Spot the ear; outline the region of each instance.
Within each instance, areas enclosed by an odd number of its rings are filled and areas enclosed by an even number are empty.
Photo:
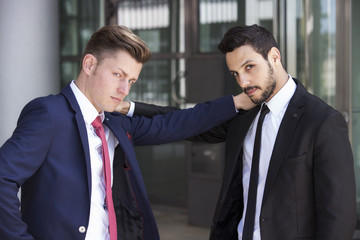
[[[83,59],[82,64],[82,68],[87,75],[88,75],[95,69],[97,62],[97,60],[94,55],[90,54],[86,54]]]
[[[281,56],[280,52],[276,47],[272,47],[269,52],[268,55],[268,60],[273,62],[274,63],[281,63]]]

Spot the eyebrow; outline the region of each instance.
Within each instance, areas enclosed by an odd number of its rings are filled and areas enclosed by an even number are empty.
[[[246,60],[240,67],[241,68],[247,64],[251,62],[255,62],[255,60],[249,59],[250,60]]]
[[[124,71],[121,67],[117,67],[118,70],[122,72],[122,75],[123,73],[126,77],[130,75]],[[128,80],[134,80],[135,82],[139,79],[135,78],[132,78]]]
[[[121,67],[117,67],[118,70],[122,72],[121,73],[125,75],[125,76],[129,76],[128,75]]]
[[[254,62],[256,60],[249,59],[247,60],[243,63],[240,65],[240,67],[235,70],[233,70],[229,69],[229,70],[231,73],[239,71],[237,70],[240,69],[244,66],[250,62]]]

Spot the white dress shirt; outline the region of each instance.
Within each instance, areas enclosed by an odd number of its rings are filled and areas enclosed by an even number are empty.
[[[104,113],[102,112],[99,114],[96,109],[83,93],[78,88],[73,81],[70,86],[80,107],[84,120],[86,126],[89,145],[91,168],[91,181],[90,212],[88,228],[87,228],[85,240],[109,240],[110,238],[108,230],[109,223],[108,212],[104,208],[104,202],[106,194],[105,189],[104,175],[102,155],[102,146],[101,139],[97,136],[92,124],[96,117],[100,115],[101,119],[104,120]],[[110,161],[111,173],[113,169],[113,160],[115,148],[118,142],[112,132],[104,125],[105,134],[108,144]],[[113,181],[113,174],[111,174],[111,181]]]
[[[256,210],[255,219],[253,240],[261,240],[260,233],[259,219],[260,215],[261,207],[265,185],[266,180],[271,157],[278,130],[290,100],[296,89],[296,84],[289,74],[289,78],[287,82],[273,98],[266,104],[271,111],[266,115],[263,123],[262,132],[260,156],[259,167],[259,175],[257,195]],[[242,240],[242,234],[244,225],[244,221],[246,213],[250,176],[254,143],[257,123],[260,115],[260,110],[249,129],[244,141],[243,148],[243,177],[242,181],[243,185],[243,193],[244,209],[242,218],[238,226],[238,239]]]

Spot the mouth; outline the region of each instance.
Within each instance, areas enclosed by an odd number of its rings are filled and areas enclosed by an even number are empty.
[[[248,87],[244,89],[245,94],[246,94],[250,97],[255,94],[255,92],[259,89],[261,88],[258,87]]]
[[[123,101],[123,97],[110,97],[117,103],[121,103]]]

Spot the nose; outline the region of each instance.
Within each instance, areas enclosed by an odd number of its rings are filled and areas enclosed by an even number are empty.
[[[242,89],[244,89],[249,86],[250,82],[250,81],[247,80],[246,76],[242,75],[239,74],[236,78],[236,80],[239,85]]]
[[[129,94],[130,88],[131,86],[128,80],[126,79],[122,79],[120,82],[118,89],[117,88],[118,93],[120,93],[126,96]]]

